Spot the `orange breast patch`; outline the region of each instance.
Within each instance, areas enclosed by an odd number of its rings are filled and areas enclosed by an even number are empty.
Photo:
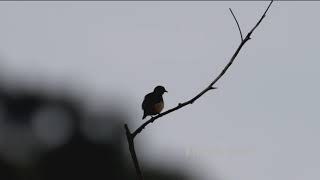
[[[164,102],[162,102],[164,101],[160,102],[154,105],[154,111],[157,113],[159,113],[163,110],[164,106]]]

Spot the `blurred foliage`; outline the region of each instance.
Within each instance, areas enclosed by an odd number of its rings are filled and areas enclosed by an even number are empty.
[[[32,91],[10,91],[0,88],[0,180],[46,180],[69,179],[136,179],[134,168],[130,156],[123,151],[128,147],[122,147],[126,144],[122,124],[127,121],[126,113],[108,111],[108,113],[86,113],[84,109],[79,101],[66,95],[49,95],[36,90]],[[189,179],[186,175],[175,172],[168,172],[167,170],[150,168],[143,164],[143,169],[145,173],[146,179],[160,180]],[[111,101],[108,105],[112,105]]]

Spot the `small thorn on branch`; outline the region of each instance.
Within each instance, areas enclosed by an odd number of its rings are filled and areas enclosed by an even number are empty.
[[[217,89],[219,88],[210,86],[209,89],[210,90]]]

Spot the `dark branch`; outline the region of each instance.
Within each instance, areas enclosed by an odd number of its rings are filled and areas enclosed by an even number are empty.
[[[238,29],[240,33],[241,39],[241,41],[243,41],[243,37],[241,29],[239,24],[231,8],[229,8],[230,11],[237,25]]]
[[[264,13],[257,23],[256,24],[247,35],[246,39],[247,38],[251,39],[250,38],[250,37],[253,32],[260,24],[265,17],[267,12],[271,6],[273,2],[273,0],[271,0],[271,1],[268,6]]]
[[[144,179],[143,176],[141,169],[139,165],[139,163],[135,152],[134,143],[134,135],[133,137],[127,125],[126,123],[124,126],[124,127],[126,131],[126,135],[128,143],[131,156],[132,157],[136,172],[137,176],[138,176],[138,180],[142,180]]]
[[[143,177],[135,151],[134,144],[134,139],[148,124],[152,123],[157,119],[172,112],[177,110],[194,102],[207,92],[210,90],[217,89],[213,85],[223,76],[232,64],[242,48],[247,41],[251,39],[251,35],[254,31],[257,28],[264,18],[270,7],[273,2],[273,0],[269,3],[269,4],[267,8],[259,20],[256,24],[249,32],[243,40],[243,38],[241,30],[238,22],[231,9],[229,9],[233,16],[237,24],[240,34],[241,38],[241,42],[231,58],[230,59],[228,63],[220,73],[207,87],[194,97],[191,99],[183,103],[179,103],[177,106],[162,113],[158,115],[153,117],[144,123],[139,127],[132,133],[130,131],[127,125],[126,123],[125,125],[126,135],[127,137],[130,153],[133,160],[136,171],[138,178],[138,180],[143,180]]]
[[[253,32],[259,25],[261,23],[270,7],[273,2],[273,0],[272,0],[268,6],[264,13],[259,20],[255,26],[249,32],[245,38],[245,39],[242,40],[235,52],[231,58],[228,63],[216,78],[202,91],[194,97],[191,99],[183,103],[179,103],[177,106],[162,113],[158,115],[153,117],[144,123],[133,132],[132,135],[133,138],[143,130],[148,124],[152,123],[157,119],[161,117],[179,109],[187,105],[191,104],[203,95],[208,91],[212,89],[216,89],[213,86],[225,73],[229,68],[232,64],[240,51],[244,45],[249,39],[250,41],[250,37]]]

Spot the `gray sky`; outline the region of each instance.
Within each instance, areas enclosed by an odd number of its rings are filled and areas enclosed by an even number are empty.
[[[29,85],[42,83],[51,89],[64,86],[78,92],[96,104],[106,100],[111,93],[115,93],[129,100],[126,106],[133,115],[129,124],[132,129],[140,125],[142,115],[141,104],[143,96],[159,84],[164,85],[169,92],[165,97],[165,110],[192,97],[201,90],[218,74],[228,61],[240,42],[239,34],[228,8],[232,8],[238,19],[245,34],[258,20],[269,2],[0,2],[0,50],[2,73],[8,81],[18,83],[24,82]],[[142,164],[155,162],[176,163],[187,167],[204,180],[210,180],[214,177],[223,180],[270,180],[319,179],[320,161],[319,129],[319,78],[319,55],[320,27],[318,19],[320,15],[320,2],[285,2],[274,2],[265,19],[255,32],[225,76],[217,84],[219,89],[208,93],[192,105],[164,117],[147,127],[136,140],[136,149]]]

